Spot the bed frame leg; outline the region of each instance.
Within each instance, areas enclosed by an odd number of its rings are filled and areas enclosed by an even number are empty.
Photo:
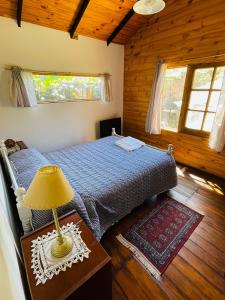
[[[116,132],[115,128],[112,128],[112,136],[116,136],[117,135]]]
[[[172,155],[174,150],[174,148],[172,144],[170,144],[169,143],[167,152]]]

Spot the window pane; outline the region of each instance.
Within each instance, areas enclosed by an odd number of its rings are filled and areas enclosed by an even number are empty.
[[[221,92],[212,92],[210,98],[208,108],[209,112],[210,111],[216,112],[217,108],[220,95]]]
[[[224,77],[225,67],[218,67],[216,71],[216,73],[213,85],[213,89],[221,89],[222,87],[223,79]]]
[[[190,109],[199,110],[203,110],[203,112],[206,108],[206,105],[209,93],[208,91],[192,91],[191,94],[189,106]]]
[[[185,68],[181,68],[167,69],[164,82],[163,91],[162,114],[162,118],[161,125],[163,129],[169,129],[167,130],[177,131],[180,113],[182,102],[184,86],[187,69],[185,66]]]
[[[188,111],[186,122],[186,127],[192,129],[200,130],[201,128],[204,115],[204,113],[202,112]]]
[[[211,131],[215,115],[215,113],[207,113],[205,119],[203,127],[203,130],[209,132]]]
[[[195,70],[193,84],[192,88],[197,89],[209,89],[211,84],[212,77],[214,68],[200,68]]]
[[[101,100],[101,81],[100,77],[85,77],[75,76],[53,75],[33,75],[34,82],[37,98],[39,102],[52,101],[56,101],[61,102],[59,101],[78,100]]]

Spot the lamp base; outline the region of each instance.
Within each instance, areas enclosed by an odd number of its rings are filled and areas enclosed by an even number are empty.
[[[68,236],[64,236],[66,235],[62,236],[62,242],[57,238],[54,240],[51,246],[51,252],[52,256],[57,257],[55,258],[60,258],[65,256],[70,253],[73,247],[73,243],[72,239]]]

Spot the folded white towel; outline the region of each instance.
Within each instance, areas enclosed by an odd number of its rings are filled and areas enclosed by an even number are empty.
[[[124,138],[123,138],[115,142],[116,145],[122,148],[127,151],[132,151],[140,148],[144,145],[146,144],[144,142],[129,136]]]

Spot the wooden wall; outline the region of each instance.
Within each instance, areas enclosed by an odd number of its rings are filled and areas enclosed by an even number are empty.
[[[145,122],[149,101],[150,92],[155,69],[155,65],[158,58],[165,59],[168,63],[172,63],[176,64],[180,62],[190,63],[219,60],[225,60],[225,0],[168,0],[164,11],[149,18],[147,25],[142,27],[131,39],[125,47],[125,79],[124,102],[124,135],[131,135],[144,140],[148,143],[161,147],[167,147],[167,143],[173,143],[175,148],[175,157],[177,161],[206,171],[225,178],[225,152],[221,153],[217,153],[208,148],[208,139],[181,133],[175,133],[163,131],[161,135],[150,135],[145,132]]]

